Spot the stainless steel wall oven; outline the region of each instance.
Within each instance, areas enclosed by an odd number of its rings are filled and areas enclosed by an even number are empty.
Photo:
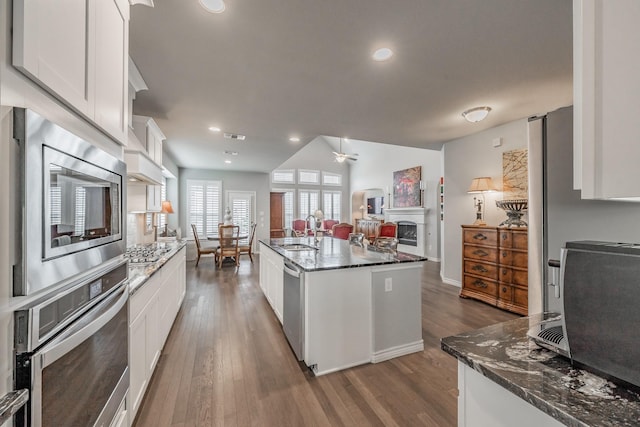
[[[18,194],[16,206],[16,259],[14,265],[14,296],[29,295],[66,282],[75,280],[74,276],[98,267],[107,262],[114,262],[119,255],[123,254],[126,246],[124,225],[126,164],[95,146],[42,117],[31,110],[14,108],[13,133],[16,144]]]
[[[128,268],[127,262],[122,260],[120,264],[57,291],[52,295],[39,299],[23,309],[15,312],[15,344],[16,352],[15,367],[16,389],[29,388],[30,394],[29,405],[16,415],[16,425],[29,425],[33,427],[46,426],[108,426],[119,416],[124,416],[125,412],[119,410],[123,405],[129,385],[128,354],[128,287],[126,283]]]

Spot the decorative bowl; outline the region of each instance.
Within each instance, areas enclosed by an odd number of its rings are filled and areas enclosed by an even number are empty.
[[[501,209],[505,210],[508,218],[498,226],[505,226],[509,227],[514,226],[519,227],[521,226],[526,227],[527,223],[521,219],[528,207],[528,199],[513,199],[509,200],[504,200],[496,201],[496,206]]]

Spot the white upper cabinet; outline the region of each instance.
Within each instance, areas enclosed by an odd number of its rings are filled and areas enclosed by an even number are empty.
[[[580,189],[583,199],[640,199],[640,119],[640,104],[637,99],[640,92],[640,57],[637,53],[640,42],[640,2],[636,0],[574,0],[574,189]]]
[[[67,0],[63,2],[47,0],[13,0],[13,64],[38,84],[83,115],[116,140],[123,144],[127,141],[128,40],[129,4],[126,0]]]
[[[134,115],[133,118],[133,127],[135,135],[145,148],[150,158],[161,167],[162,165],[162,150],[163,140],[166,138],[153,118],[150,117]]]
[[[95,87],[95,120],[97,124],[109,133],[115,136],[120,140],[125,141],[128,129],[128,38],[129,4],[123,0],[100,0],[95,3],[96,10],[95,27],[96,46],[95,53],[96,58]]]

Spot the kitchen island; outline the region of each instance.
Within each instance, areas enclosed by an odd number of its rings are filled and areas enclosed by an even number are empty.
[[[572,366],[569,360],[553,352],[539,347],[528,339],[526,334],[529,328],[540,323],[544,316],[540,314],[513,320],[455,336],[443,338],[441,343],[442,349],[458,359],[458,426],[562,426],[636,426],[640,424],[640,397],[636,391],[610,381],[598,375]]]
[[[352,245],[348,241],[326,237],[318,242],[312,237],[261,240],[261,258],[260,285],[280,322],[285,324],[284,263],[292,265],[300,271],[299,293],[301,297],[299,310],[302,320],[301,342],[302,346],[300,358],[317,376],[366,363],[377,362],[423,350],[421,304],[421,270],[426,258],[400,252],[383,252],[366,245]]]

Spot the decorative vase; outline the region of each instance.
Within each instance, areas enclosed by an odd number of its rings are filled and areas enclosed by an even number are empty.
[[[227,206],[224,217],[224,225],[231,225],[233,224],[233,220],[230,208]]]

